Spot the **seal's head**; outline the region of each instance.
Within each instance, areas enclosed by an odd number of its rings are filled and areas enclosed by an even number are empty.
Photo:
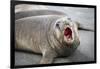
[[[75,21],[74,23],[70,18],[66,17],[65,17],[58,19],[55,23],[54,27],[55,29],[55,33],[57,40],[59,40],[61,44],[63,44],[61,43],[68,45],[66,46],[70,46],[75,42],[73,41],[78,40],[79,42],[78,28],[76,24],[75,25]]]

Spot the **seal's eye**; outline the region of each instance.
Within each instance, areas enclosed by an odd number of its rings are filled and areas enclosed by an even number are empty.
[[[59,24],[56,24],[57,27],[59,27]]]
[[[71,21],[71,18],[69,18],[67,19]]]
[[[60,24],[58,22],[56,25],[56,28],[60,29]]]

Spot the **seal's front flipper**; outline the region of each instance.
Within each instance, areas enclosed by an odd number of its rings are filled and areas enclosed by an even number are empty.
[[[93,29],[86,25],[84,25],[78,22],[76,22],[77,25],[79,30],[91,31],[94,32],[94,29]]]
[[[48,64],[53,63],[54,58],[56,57],[56,53],[51,51],[46,51],[48,52],[43,53],[43,56],[40,62],[40,64]]]
[[[47,58],[46,56],[43,56],[40,62],[40,64],[49,64],[53,62],[54,58],[52,57]]]

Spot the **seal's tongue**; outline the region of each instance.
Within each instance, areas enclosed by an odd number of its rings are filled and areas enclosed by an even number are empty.
[[[64,32],[64,34],[68,39],[71,38],[72,38],[72,33],[71,29],[67,27]]]

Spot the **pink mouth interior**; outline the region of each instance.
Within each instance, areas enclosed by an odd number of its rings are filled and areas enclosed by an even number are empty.
[[[72,33],[71,29],[67,27],[64,32],[64,35],[68,38],[72,38]]]

